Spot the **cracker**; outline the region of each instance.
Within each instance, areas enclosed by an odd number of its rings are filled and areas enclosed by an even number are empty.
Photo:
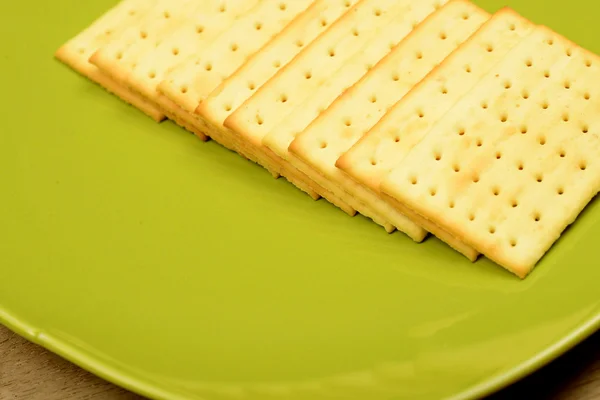
[[[335,21],[347,11],[358,0],[316,0],[309,8],[300,15],[232,75],[220,84],[196,109],[199,118],[205,121],[207,125],[213,127],[211,135],[216,139],[226,136],[236,143],[236,147],[243,147],[245,143],[223,126],[225,120],[245,101],[250,97],[282,68],[286,66],[293,58],[328,28],[329,24],[322,21]]]
[[[386,110],[399,100],[435,66],[439,63],[469,37],[489,18],[489,14],[465,0],[452,0],[430,16],[423,22],[387,56],[377,64],[358,82],[345,92],[310,124],[303,132],[299,134],[289,147],[290,152],[301,159],[308,166],[301,170],[341,198],[356,197],[365,207],[356,211],[368,216],[374,213],[382,216],[399,230],[407,234],[416,241],[422,241],[426,235],[426,231],[387,203],[373,195],[360,190],[360,186],[353,181],[335,166],[336,161],[342,153],[346,151],[370,128],[382,117]]]
[[[152,118],[159,121],[164,117],[158,108],[140,96],[125,88],[120,86],[109,77],[105,75],[95,66],[89,62],[90,56],[100,47],[108,43],[112,38],[120,35],[131,26],[138,23],[154,5],[156,1],[130,0],[123,0],[96,20],[87,28],[59,48],[55,54],[56,58],[87,78],[103,87],[108,91],[118,96],[128,103],[139,109]]]
[[[574,222],[584,207],[598,192],[600,185],[600,162],[597,155],[600,150],[600,118],[597,113],[600,102],[600,58],[580,48],[546,28],[539,27],[513,50],[439,121],[428,134],[381,183],[382,191],[474,248],[495,262],[522,278],[527,276],[568,225]]]
[[[169,15],[169,24],[161,27],[156,26],[156,22],[145,27],[135,27],[109,45],[99,50],[91,60],[119,83],[142,95],[152,103],[157,104],[158,94],[157,87],[167,73],[189,57],[202,53],[216,37],[232,26],[238,16],[248,11],[259,0],[205,0],[184,8],[182,15]],[[159,24],[165,19],[159,16]],[[121,54],[123,58],[117,58],[116,54]]]
[[[199,105],[216,87],[245,63],[246,59],[255,53],[311,4],[312,0],[259,1],[256,6],[239,18],[232,27],[220,36],[198,55],[191,57],[167,74],[164,81],[159,84],[158,89],[165,97],[158,100],[162,106],[181,120],[192,126],[196,126],[202,131],[208,131],[207,127],[195,117],[195,110]],[[232,149],[233,145],[227,141],[220,144]]]
[[[316,38],[329,27],[323,21],[335,21],[349,9],[358,0],[318,0],[297,17],[281,32],[277,35],[232,75],[220,84],[196,109],[196,113],[206,126],[209,135],[218,142],[230,142],[234,150],[255,162],[259,161],[247,152],[246,145],[228,130],[223,124],[226,118],[266,82]],[[307,178],[297,172],[285,170],[284,174],[290,181],[307,192],[306,188],[312,186]],[[268,162],[264,164],[267,169],[275,171],[274,176],[278,176],[281,168],[273,162]],[[336,201],[349,213],[353,215],[355,211],[340,201]],[[312,191],[310,196],[317,198],[316,192]]]
[[[379,188],[380,181],[412,148],[429,130],[434,123],[438,120],[494,66],[502,60],[511,49],[533,30],[533,24],[510,9],[506,8],[499,11],[473,35],[387,112],[382,119],[347,152],[337,160],[336,165],[362,186],[357,189],[356,196],[371,196],[373,203],[381,202]],[[394,202],[392,205],[423,227],[437,236],[442,237],[454,248],[472,260],[476,259],[478,254],[473,248],[451,238],[447,232],[443,232],[437,227]],[[442,82],[445,86],[447,92],[443,95],[439,89]]]
[[[253,146],[256,157],[260,159],[273,159],[284,165],[289,161],[279,157],[261,143],[268,132],[275,135],[292,125],[303,124],[308,125],[314,116],[308,110],[313,111],[322,105],[327,106],[345,89],[350,86],[366,73],[366,64],[373,65],[383,57],[412,30],[413,26],[439,7],[444,2],[436,1],[416,2],[409,0],[400,1],[382,0],[362,0],[318,38],[281,71],[261,88],[225,121],[225,125]],[[391,232],[394,228],[378,215],[369,215]],[[355,209],[361,204],[354,199],[349,197],[341,199]],[[292,120],[298,111],[302,119]]]

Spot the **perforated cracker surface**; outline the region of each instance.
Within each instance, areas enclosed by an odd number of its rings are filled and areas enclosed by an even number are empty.
[[[600,184],[600,164],[597,156],[600,149],[600,119],[597,112],[600,105],[600,60],[594,56],[547,29],[539,27],[524,40],[469,93],[448,112],[382,183],[382,191],[429,219],[520,277],[525,277],[597,192]]]
[[[434,123],[440,118],[488,72],[495,65],[534,28],[533,24],[509,9],[503,9],[497,13],[481,28],[389,110],[377,124],[337,161],[336,165],[343,170],[361,186],[356,195],[369,193],[379,199],[379,185],[381,180],[410,150],[429,130]],[[477,252],[469,246],[459,242],[438,227],[421,220],[422,226],[438,236],[444,236],[451,245],[472,260],[477,257]],[[409,212],[411,219],[417,218]],[[444,85],[444,90],[440,90],[440,85]]]

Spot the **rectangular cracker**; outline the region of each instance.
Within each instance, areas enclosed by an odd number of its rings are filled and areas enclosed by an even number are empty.
[[[381,190],[410,209],[430,220],[522,279],[527,276],[568,225],[574,222],[583,208],[598,192],[600,185],[600,118],[597,112],[600,106],[600,58],[580,48],[546,28],[539,27],[516,47],[438,122],[429,133],[381,183]]]
[[[245,101],[250,97],[282,68],[286,66],[295,56],[327,29],[328,25],[343,15],[357,0],[316,0],[310,7],[295,19],[232,75],[224,81],[208,96],[201,103],[196,110],[197,116],[211,128],[211,136],[218,138],[226,136],[238,147],[244,147],[245,143],[237,135],[233,135],[224,125],[224,121]]]
[[[56,58],[74,70],[140,110],[155,120],[160,121],[163,117],[160,110],[142,97],[119,85],[103,73],[95,66],[89,62],[90,56],[99,48],[105,45],[114,37],[118,37],[132,25],[137,24],[154,6],[156,0],[123,0],[98,18],[87,28],[60,47],[55,54]]]
[[[510,9],[504,8],[493,15],[491,19],[391,108],[387,112],[379,122],[336,162],[336,166],[361,186],[355,185],[357,197],[376,203],[389,200],[380,198],[379,185],[382,179],[410,150],[429,130],[434,123],[438,120],[489,71],[506,56],[508,52],[533,30],[533,24]],[[426,220],[405,209],[401,205],[391,202],[401,212],[433,234],[441,238],[472,261],[476,260],[479,252],[459,241]],[[440,83],[445,85],[446,93],[440,92]],[[394,217],[386,214],[393,221]]]
[[[254,8],[240,17],[231,28],[218,37],[208,48],[204,49],[202,53],[189,58],[183,63],[168,73],[157,88],[163,94],[159,99],[161,106],[188,124],[205,133],[209,127],[196,117],[195,111],[198,106],[216,87],[245,63],[246,59],[258,51],[275,35],[285,28],[296,16],[308,8],[313,0],[282,0],[277,2],[271,1],[259,1]],[[230,142],[226,141],[221,144],[228,148],[234,148]]]
[[[232,75],[220,84],[196,109],[196,114],[206,125],[209,135],[218,142],[229,141],[235,151],[254,162],[258,162],[247,150],[244,142],[239,140],[239,136],[233,134],[223,125],[226,118],[266,82],[323,32],[328,28],[329,24],[343,15],[358,0],[317,0],[305,11],[299,15],[281,32],[277,35]],[[284,175],[297,186],[311,187],[311,182],[307,181],[307,177],[298,176],[292,171],[286,171]],[[336,201],[352,216],[356,212],[340,201]],[[279,171],[279,167],[271,163],[266,165],[266,169]]]
[[[307,128],[296,137],[289,147],[289,151],[304,163],[303,169],[296,161],[297,166],[309,176],[341,198],[357,198],[365,207],[356,211],[368,216],[374,214],[382,216],[395,227],[416,241],[422,241],[426,235],[425,230],[389,205],[376,197],[360,191],[360,187],[335,166],[338,156],[346,151],[370,128],[382,117],[386,110],[399,100],[435,66],[439,63],[477,30],[489,18],[489,14],[466,0],[453,0],[429,16],[420,24],[382,60],[377,64],[359,81],[346,91],[311,123]],[[294,164],[294,157],[287,157]]]
[[[158,15],[158,21],[154,20],[140,27],[134,26],[121,36],[97,51],[91,59],[100,69],[120,84],[141,95],[153,104],[157,104],[158,96],[157,87],[167,73],[189,57],[199,54],[218,36],[233,25],[237,17],[249,10],[259,0],[206,0],[183,6],[178,16],[169,9],[156,9],[164,15]],[[165,12],[169,13],[169,19],[164,19]],[[121,54],[121,59],[115,56]]]
[[[390,49],[404,38],[412,29],[414,24],[422,20],[436,9],[442,2],[430,0],[418,3],[413,0],[394,1],[390,0],[362,0],[341,18],[260,89],[225,121],[225,125],[252,145],[256,157],[261,160],[275,159],[280,165],[287,165],[288,161],[269,150],[262,142],[265,136],[269,133],[276,135],[292,126],[307,125],[314,117],[312,113],[306,114],[307,109],[312,111],[322,105],[327,106],[341,93],[366,73],[365,65],[375,63],[389,53]],[[375,214],[368,216],[391,231],[394,227]],[[361,205],[354,199],[349,197],[341,199],[355,209]],[[292,120],[297,112],[302,118]]]

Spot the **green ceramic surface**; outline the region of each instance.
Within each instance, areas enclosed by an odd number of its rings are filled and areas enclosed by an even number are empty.
[[[211,142],[205,144],[168,121],[159,125],[54,60],[52,52],[116,1],[35,0],[4,2],[0,27],[1,116],[0,141],[0,321],[19,333],[103,377],[142,394],[156,398],[217,400],[332,399],[366,400],[470,398],[486,395],[533,371],[592,333],[600,324],[600,202],[594,201],[526,280],[521,281],[485,259],[473,264],[433,238],[418,246],[401,233],[389,234],[360,215],[352,219],[323,200],[315,202],[282,179],[276,180],[259,167]],[[490,12],[507,4],[536,23],[546,25],[592,51],[600,53],[599,1],[475,0]]]

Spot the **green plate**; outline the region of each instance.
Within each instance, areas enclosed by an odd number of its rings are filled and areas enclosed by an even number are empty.
[[[6,2],[0,27],[3,124],[0,135],[0,321],[27,338],[124,387],[154,398],[221,400],[308,399],[458,399],[478,397],[501,388],[546,363],[596,330],[600,324],[600,247],[600,203],[595,201],[524,282],[486,260],[472,264],[433,238],[419,246],[400,233],[390,234],[362,217],[351,218],[324,201],[315,202],[283,180],[275,180],[262,169],[210,142],[205,144],[169,122],[158,125],[54,60],[52,52],[116,1],[36,0]],[[599,2],[588,0],[561,2],[511,0],[507,4],[534,21],[550,27],[592,51],[600,52]],[[492,12],[505,4],[506,0],[475,1]]]

